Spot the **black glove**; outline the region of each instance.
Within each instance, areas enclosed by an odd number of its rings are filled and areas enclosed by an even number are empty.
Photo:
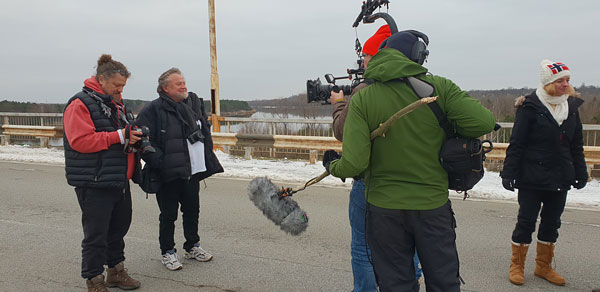
[[[516,180],[512,179],[503,178],[502,180],[502,184],[505,189],[510,191],[514,191],[515,181]]]
[[[341,158],[341,155],[336,152],[337,151],[332,150],[328,150],[324,153],[323,160],[323,165],[327,171],[328,172],[330,172],[329,169],[330,162]]]
[[[578,179],[573,183],[573,187],[577,188],[575,189],[580,189],[584,188],[587,183],[587,179]]]

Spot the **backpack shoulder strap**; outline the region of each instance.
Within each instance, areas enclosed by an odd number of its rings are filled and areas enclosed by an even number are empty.
[[[434,96],[435,91],[435,87],[430,83],[417,78],[411,76],[412,77],[402,78],[399,79],[408,84],[419,99],[426,97]],[[436,101],[428,104],[429,107],[432,111],[436,117],[440,126],[444,131],[448,139],[455,136],[454,132],[450,123],[446,115]]]

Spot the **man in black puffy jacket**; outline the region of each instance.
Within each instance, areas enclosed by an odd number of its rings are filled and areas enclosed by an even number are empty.
[[[184,235],[186,240],[183,246],[185,253],[185,258],[204,262],[212,259],[212,255],[202,249],[199,243],[198,227],[199,209],[199,182],[214,174],[224,171],[213,151],[213,144],[208,121],[204,108],[202,99],[192,92],[188,92],[184,78],[180,70],[176,68],[170,68],[159,77],[157,90],[159,97],[143,108],[137,119],[137,125],[150,127],[149,139],[156,152],[150,153],[142,153],[142,158],[155,172],[159,173],[161,184],[156,196],[160,212],[159,221],[159,239],[162,258],[162,263],[170,270],[178,270],[183,267],[176,252],[174,238],[174,230],[178,209],[181,208],[183,221]]]
[[[112,59],[111,55],[104,54],[98,60],[96,74],[85,80],[83,89],[68,101],[64,113],[64,129],[65,171],[68,184],[74,186],[82,213],[82,223],[83,231],[81,276],[86,279],[87,291],[108,292],[107,288],[116,286],[129,290],[140,287],[140,282],[130,277],[124,267],[124,238],[130,227],[132,215],[132,206],[129,179],[135,179],[139,174],[139,158],[129,151],[123,151],[139,140],[142,133],[130,130],[134,115],[122,104],[122,93],[130,73],[123,64]],[[106,281],[103,274],[104,265],[108,265]]]

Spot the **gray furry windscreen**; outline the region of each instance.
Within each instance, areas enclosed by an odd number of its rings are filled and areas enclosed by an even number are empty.
[[[298,235],[304,231],[308,225],[308,218],[305,212],[299,207],[297,203],[289,197],[280,197],[279,190],[270,180],[265,177],[260,177],[252,180],[248,186],[250,200],[254,203],[257,208],[262,211],[265,216],[279,226],[284,231],[292,235]]]

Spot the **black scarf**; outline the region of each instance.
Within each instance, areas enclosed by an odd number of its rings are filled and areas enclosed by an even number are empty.
[[[160,93],[160,98],[169,106],[175,111],[179,120],[185,125],[184,130],[184,134],[186,137],[196,131],[200,130],[200,128],[196,121],[200,119],[194,111],[192,107],[193,103],[190,99],[190,97],[181,102],[176,102],[164,93]]]

